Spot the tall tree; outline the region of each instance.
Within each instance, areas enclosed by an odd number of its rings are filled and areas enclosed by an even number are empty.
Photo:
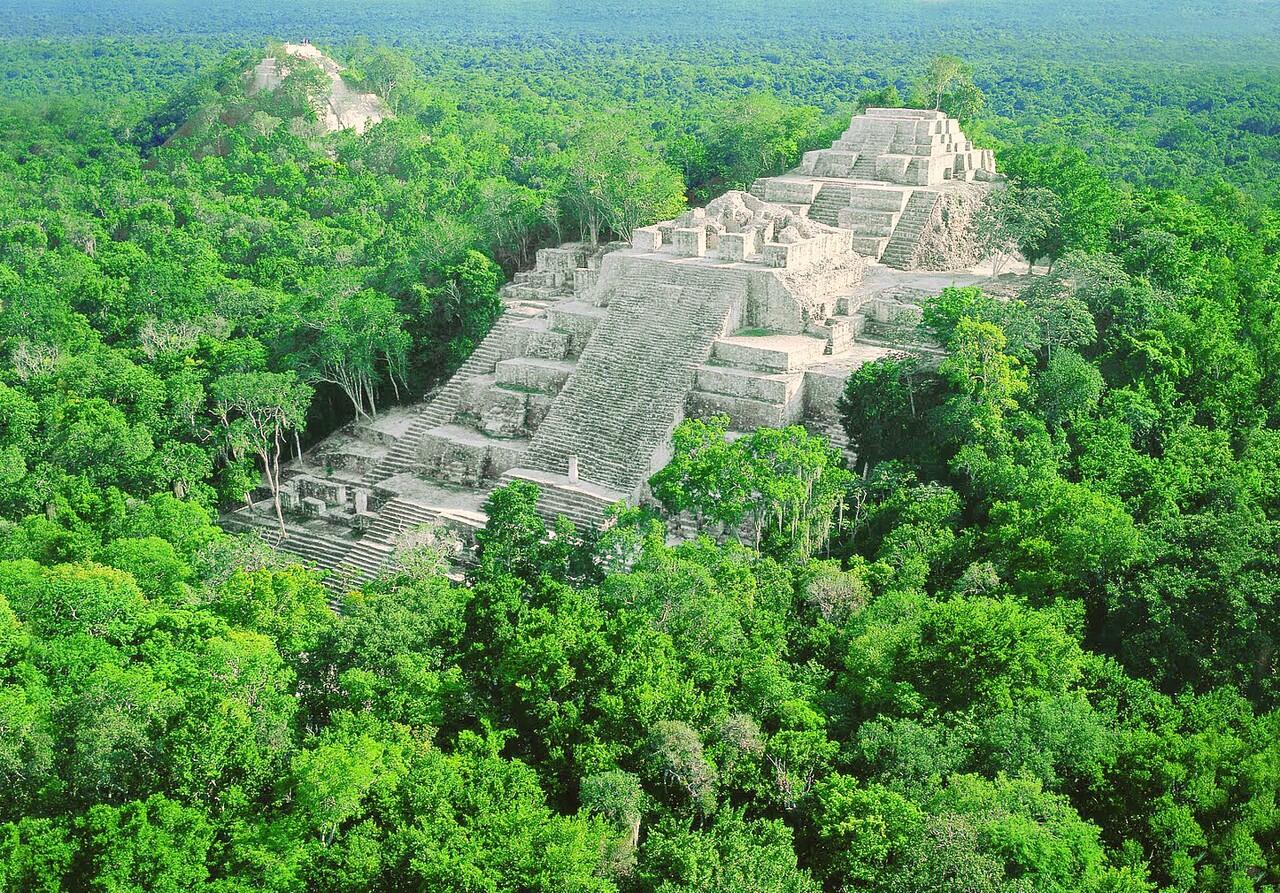
[[[322,290],[315,306],[308,311],[307,325],[314,337],[303,360],[309,381],[333,383],[350,399],[357,418],[377,413],[377,388],[385,373],[398,398],[400,386],[405,383],[410,338],[403,328],[403,318],[391,296],[374,289],[365,288],[358,290],[341,289],[335,293],[327,289]]]
[[[257,456],[262,466],[263,475],[272,494],[275,510],[282,534],[286,531],[280,499],[280,461],[288,433],[304,431],[308,409],[313,393],[311,387],[299,381],[294,373],[228,373],[215,380],[212,387],[216,414],[228,436],[233,451],[247,450]]]

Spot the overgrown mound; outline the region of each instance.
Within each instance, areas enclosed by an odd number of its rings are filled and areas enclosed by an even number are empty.
[[[225,152],[225,127],[247,127],[265,135],[284,125],[290,133],[303,138],[317,138],[347,129],[361,133],[392,114],[379,94],[362,90],[338,64],[310,43],[274,43],[257,63],[243,56],[231,60],[223,68],[175,98],[149,120],[151,133],[145,141],[154,146],[191,138],[201,151]]]

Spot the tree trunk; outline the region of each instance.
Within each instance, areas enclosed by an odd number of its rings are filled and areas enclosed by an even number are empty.
[[[271,455],[264,449],[261,455],[264,465],[264,472],[267,478],[268,486],[271,492],[276,516],[280,527],[282,539],[287,536],[287,528],[284,520],[280,495],[279,470],[278,460],[280,449],[278,438],[275,447],[275,460],[273,464]]]

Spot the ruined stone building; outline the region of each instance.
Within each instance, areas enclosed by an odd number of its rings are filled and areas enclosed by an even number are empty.
[[[949,285],[983,283],[972,219],[995,175],[992,152],[973,148],[955,122],[937,111],[869,109],[828,149],[807,153],[800,167],[672,220],[635,230],[631,242],[590,249],[579,244],[538,251],[536,269],[518,274],[503,290],[505,312],[473,354],[443,387],[426,400],[348,426],[291,467],[283,494],[291,527],[279,546],[329,570],[337,587],[366,580],[390,563],[403,533],[427,522],[467,531],[483,526],[487,492],[512,479],[538,483],[541,513],[595,526],[614,502],[645,500],[647,481],[669,458],[671,430],[685,417],[728,416],[735,431],[800,423],[844,446],[835,403],[852,368],[896,350],[918,316],[920,301]],[[273,518],[245,509],[224,519],[233,528],[256,528],[276,542]]]

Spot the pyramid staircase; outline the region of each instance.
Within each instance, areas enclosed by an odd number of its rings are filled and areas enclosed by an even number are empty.
[[[903,269],[909,269],[913,264],[922,233],[941,198],[940,193],[929,190],[920,189],[913,191],[895,226],[891,236],[882,250],[881,260],[888,265]]]
[[[650,474],[652,458],[683,413],[684,397],[693,381],[696,367],[709,357],[713,341],[725,331],[734,301],[745,297],[747,276],[733,271],[674,265],[658,259],[630,258],[618,287],[601,292],[609,307],[547,419],[534,435],[521,467],[513,470],[513,476],[546,481],[546,475],[567,475],[570,457],[579,458],[581,478],[624,497],[637,493]],[[740,278],[737,291],[725,281]]]

